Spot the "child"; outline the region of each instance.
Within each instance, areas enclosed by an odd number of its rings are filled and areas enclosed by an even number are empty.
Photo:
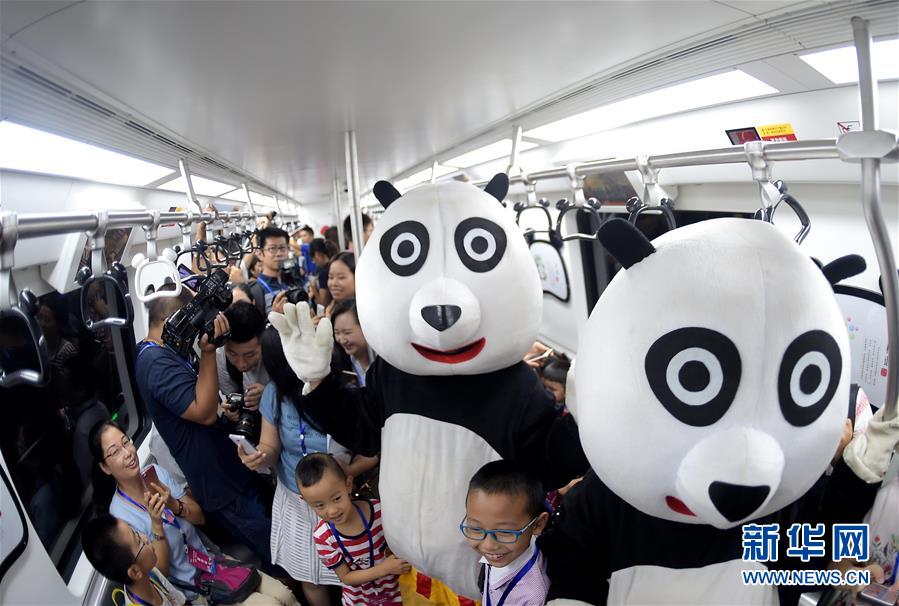
[[[302,497],[322,520],[316,526],[313,537],[320,558],[327,567],[335,571],[343,586],[342,603],[346,606],[362,604],[402,604],[397,576],[411,570],[410,565],[389,552],[382,530],[380,504],[377,500],[353,500],[351,496],[352,480],[330,454],[314,453],[304,457],[297,465],[296,478]]]
[[[83,549],[88,559],[97,571],[110,580],[123,584],[127,605],[182,606],[186,603],[185,595],[171,585],[162,573],[155,568],[157,561],[156,554],[147,537],[133,529],[126,523],[106,513],[86,524],[82,536]]]
[[[570,362],[567,358],[557,357],[550,360],[543,369],[542,374],[542,381],[545,388],[552,393],[555,399],[556,410],[563,414],[567,414],[565,407],[567,377],[570,367]]]
[[[535,537],[541,534],[548,520],[548,514],[544,508],[544,493],[540,481],[511,462],[499,460],[484,465],[471,479],[466,500],[466,515],[459,527],[470,546],[482,555],[482,562],[486,564],[484,582],[483,605],[488,606],[527,606],[544,604],[549,587],[544,558],[535,545]]]

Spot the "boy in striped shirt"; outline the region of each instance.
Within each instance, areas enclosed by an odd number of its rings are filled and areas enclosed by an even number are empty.
[[[487,606],[534,606],[543,605],[549,589],[545,560],[535,544],[536,538],[544,529],[548,520],[548,514],[544,506],[544,493],[540,481],[530,473],[505,460],[498,460],[484,465],[471,479],[466,500],[466,515],[460,524],[460,529],[471,547],[482,556],[481,562],[486,564],[482,605]]]
[[[297,484],[303,498],[321,519],[314,531],[313,538],[318,554],[324,565],[335,571],[343,586],[342,601],[343,606],[402,604],[397,576],[411,570],[410,564],[390,553],[382,530],[380,504],[378,500],[352,500],[352,480],[330,454],[314,453],[306,456],[298,463],[296,471]]]

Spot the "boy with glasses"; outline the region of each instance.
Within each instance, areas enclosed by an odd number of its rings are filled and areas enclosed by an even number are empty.
[[[549,587],[544,558],[535,545],[536,538],[545,528],[549,516],[544,507],[544,492],[538,479],[509,461],[499,460],[484,465],[471,479],[466,500],[466,515],[459,527],[471,547],[482,556],[481,562],[486,564],[482,603],[486,606],[527,606],[544,604]]]
[[[124,585],[125,605],[183,606],[186,601],[185,595],[173,586],[156,567],[157,558],[154,549],[150,547],[148,538],[134,530],[126,523],[106,514],[87,522],[82,535],[83,551],[95,569],[108,579]]]

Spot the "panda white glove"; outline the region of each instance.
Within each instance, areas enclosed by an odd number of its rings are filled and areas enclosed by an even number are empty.
[[[888,421],[883,420],[884,408],[880,408],[870,422],[865,432],[857,434],[849,443],[844,450],[843,457],[847,464],[858,477],[868,483],[880,482],[883,478],[889,465],[892,452],[899,441],[899,417]]]
[[[280,334],[284,353],[289,365],[299,379],[307,383],[322,379],[330,374],[331,355],[334,341],[331,320],[323,317],[317,327],[313,325],[308,304],[303,302],[295,305],[290,303],[285,304],[283,314],[271,312],[267,318]]]

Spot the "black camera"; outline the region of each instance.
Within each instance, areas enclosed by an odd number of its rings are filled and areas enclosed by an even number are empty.
[[[298,286],[294,286],[286,290],[286,296],[287,302],[294,304],[301,302],[308,302],[309,298],[308,294],[303,288]]]
[[[185,359],[190,359],[193,352],[193,344],[200,334],[207,334],[210,341],[219,345],[223,342],[225,335],[214,341],[214,320],[217,315],[229,307],[232,301],[232,295],[228,284],[228,274],[219,268],[198,282],[194,298],[181,309],[177,311],[168,318],[163,328],[162,341]]]
[[[249,441],[254,444],[258,444],[261,432],[260,412],[246,409],[244,395],[240,393],[233,393],[225,395],[225,404],[230,410],[239,412],[239,416],[235,428],[232,433],[243,436]]]

